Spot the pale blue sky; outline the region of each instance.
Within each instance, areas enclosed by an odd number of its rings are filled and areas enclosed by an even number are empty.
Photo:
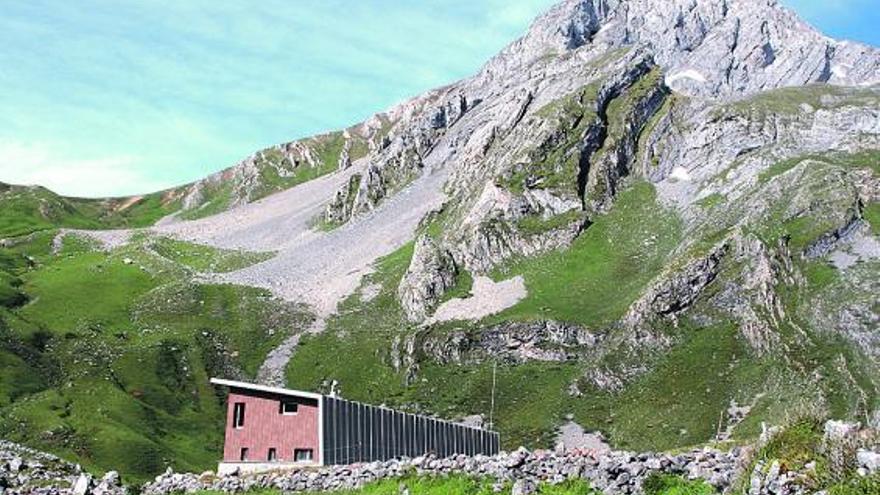
[[[191,181],[232,164],[256,150],[269,145],[352,124],[407,97],[471,74],[495,52],[524,32],[532,18],[552,4],[554,0],[301,0],[262,0],[258,2],[77,0],[4,1],[0,32],[0,181],[43,184],[63,194],[97,196],[147,192]],[[880,12],[871,6],[878,0],[785,0],[812,22],[835,37],[847,37],[880,44]]]

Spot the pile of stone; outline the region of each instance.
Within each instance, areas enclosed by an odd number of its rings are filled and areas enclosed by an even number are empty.
[[[9,442],[0,440],[0,495],[123,495],[126,491],[117,472],[110,471],[101,479],[94,478],[79,466],[64,461],[56,456],[31,449]]]
[[[170,469],[141,488],[143,495],[167,495],[208,490],[229,493],[241,493],[272,488],[283,492],[327,492],[356,489],[373,482],[410,476],[445,476],[456,475],[493,480],[496,491],[520,495],[535,494],[542,483],[556,484],[575,479],[588,480],[593,487],[607,495],[641,494],[646,480],[657,473],[703,480],[723,493],[738,493],[741,487],[749,495],[807,495],[816,466],[810,462],[799,471],[787,471],[779,460],[757,461],[750,472],[743,469],[753,464],[755,448],[736,448],[726,452],[708,448],[673,454],[615,452],[606,448],[547,451],[530,451],[523,448],[494,456],[458,456],[442,459],[430,456],[388,461],[316,468],[303,468],[259,474],[233,474],[219,476],[210,471],[202,474],[176,473]],[[50,495],[120,495],[126,493],[116,472],[109,472],[102,478],[96,479],[77,466],[52,455],[0,440],[0,495],[27,494]],[[821,448],[830,470],[838,463],[850,472],[854,468],[858,476],[880,476],[880,437],[877,430],[860,428],[859,424],[828,421]],[[779,428],[770,428],[762,436],[758,448],[779,433]]]
[[[631,494],[642,493],[642,483],[653,473],[667,473],[705,480],[722,491],[731,486],[741,453],[738,449],[728,452],[706,449],[674,455],[666,454],[633,454],[622,452],[598,453],[587,451],[579,451],[562,454],[545,451],[530,452],[524,448],[510,453],[503,453],[495,457],[477,456],[473,457],[461,456],[444,459],[426,457],[378,462],[242,476],[230,475],[219,477],[210,472],[199,475],[174,473],[169,470],[144,487],[143,493],[147,495],[161,495],[175,493],[190,493],[200,490],[213,490],[237,493],[260,489],[276,489],[287,492],[327,491],[358,488],[374,481],[397,478],[411,474],[422,476],[443,476],[456,474],[473,477],[494,479],[499,492],[504,486],[512,486],[514,495],[526,495],[535,492],[540,483],[556,484],[571,479],[588,479],[594,487],[608,494]]]

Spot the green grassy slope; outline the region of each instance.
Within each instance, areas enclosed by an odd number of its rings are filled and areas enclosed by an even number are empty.
[[[0,238],[16,237],[29,234],[33,232],[61,227],[86,229],[147,227],[161,218],[179,209],[178,191],[160,192],[138,197],[113,199],[88,199],[63,197],[42,187],[12,186],[0,183]]]
[[[675,213],[660,209],[655,201],[655,193],[649,184],[640,182],[622,192],[612,212],[608,215],[600,218],[568,249],[518,261],[497,270],[494,278],[507,278],[514,275],[524,275],[528,292],[527,298],[512,308],[498,315],[495,320],[521,320],[550,319],[584,324],[593,327],[601,327],[619,318],[649,282],[664,266],[670,253],[680,241],[681,227]]]
[[[220,453],[224,412],[222,397],[207,383],[211,375],[253,377],[266,355],[291,331],[308,326],[312,317],[302,308],[278,301],[262,290],[228,285],[202,285],[191,282],[189,268],[148,248],[154,242],[167,242],[148,238],[109,253],[90,251],[87,244],[67,239],[62,254],[52,257],[47,246],[53,236],[49,232],[30,243],[2,251],[7,259],[33,259],[30,266],[20,263],[10,268],[29,302],[0,310],[0,329],[2,333],[0,385],[0,436],[64,455],[96,470],[119,469],[129,482],[143,480],[171,465],[177,469],[202,470],[213,467]],[[207,248],[175,243],[173,253],[199,252],[199,259],[229,260],[230,253],[213,253]],[[244,252],[234,260],[238,265],[259,260]],[[212,261],[199,268],[218,266]]]
[[[64,197],[40,186],[19,186],[0,183],[0,239],[26,235],[34,232],[62,227],[84,229],[138,228],[151,226],[164,217],[181,211],[183,207],[182,199],[189,185],[143,195],[118,198],[94,199]],[[258,152],[255,165],[259,177],[243,181],[228,169],[222,172],[222,180],[204,183],[198,204],[182,212],[181,217],[187,219],[199,219],[222,212],[230,208],[238,194],[248,201],[254,201],[333,172],[337,169],[346,141],[343,131],[306,138],[301,143],[311,149],[317,162],[314,166],[286,159],[276,147]],[[367,140],[355,134],[350,134],[349,155],[352,160],[364,157],[368,151]]]

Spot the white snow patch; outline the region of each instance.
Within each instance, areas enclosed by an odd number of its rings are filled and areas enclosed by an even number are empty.
[[[687,69],[667,76],[665,79],[666,85],[668,86],[679,80],[684,79],[690,79],[702,83],[706,83],[707,81],[706,77],[701,73],[693,69]]]
[[[691,182],[692,178],[689,172],[684,167],[678,166],[672,169],[672,171],[669,177],[678,181]]]
[[[427,323],[458,320],[477,320],[496,313],[513,306],[525,297],[527,293],[523,278],[519,276],[506,280],[497,283],[485,276],[475,276],[470,297],[452,299],[442,304],[436,311],[433,317],[429,319]]]

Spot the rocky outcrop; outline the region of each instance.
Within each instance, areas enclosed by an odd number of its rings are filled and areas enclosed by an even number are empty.
[[[70,464],[53,455],[41,452],[13,443],[0,440],[0,493],[7,495],[121,495],[127,492],[121,482],[119,474],[111,470],[99,479],[86,472],[78,465]]]
[[[525,323],[511,322],[488,327],[464,330],[445,331],[435,335],[428,333],[421,338],[422,342],[421,349],[425,356],[441,364],[470,364],[484,362],[489,358],[510,363],[522,363],[531,361],[562,362],[583,357],[594,351],[596,346],[601,342],[601,337],[579,326],[551,321]]]
[[[444,292],[454,285],[458,271],[455,261],[450,253],[442,249],[434,239],[427,235],[423,235],[416,241],[410,266],[400,283],[398,289],[398,298],[409,319],[413,321],[422,321],[427,315],[428,311],[434,308],[439,302]]]
[[[527,36],[503,52],[493,63],[500,68],[528,64],[548,52],[563,52],[589,45],[600,45],[612,48],[624,45],[643,44],[651,46],[657,60],[668,74],[667,80],[677,91],[700,96],[725,96],[814,83],[853,85],[877,83],[880,72],[880,52],[874,48],[854,42],[838,42],[820,34],[774,0],[695,1],[691,0],[566,0],[553,8],[533,25]]]
[[[586,210],[594,214],[608,211],[619,187],[621,179],[630,174],[635,156],[637,143],[644,127],[659,110],[668,94],[668,90],[660,77],[660,72],[655,69],[641,75],[637,80],[629,81],[629,85],[622,94],[611,99],[620,89],[613,86],[603,88],[599,95],[599,119],[602,124],[601,137],[598,149],[582,157],[579,178],[579,185]]]
[[[708,254],[689,263],[681,269],[662,276],[660,280],[647,290],[645,294],[631,306],[627,314],[623,319],[623,324],[633,329],[644,326],[657,318],[669,317],[674,319],[676,315],[689,308],[703,292],[706,287],[716,279],[721,268],[722,260],[729,250],[729,243],[724,242],[712,248]]]

